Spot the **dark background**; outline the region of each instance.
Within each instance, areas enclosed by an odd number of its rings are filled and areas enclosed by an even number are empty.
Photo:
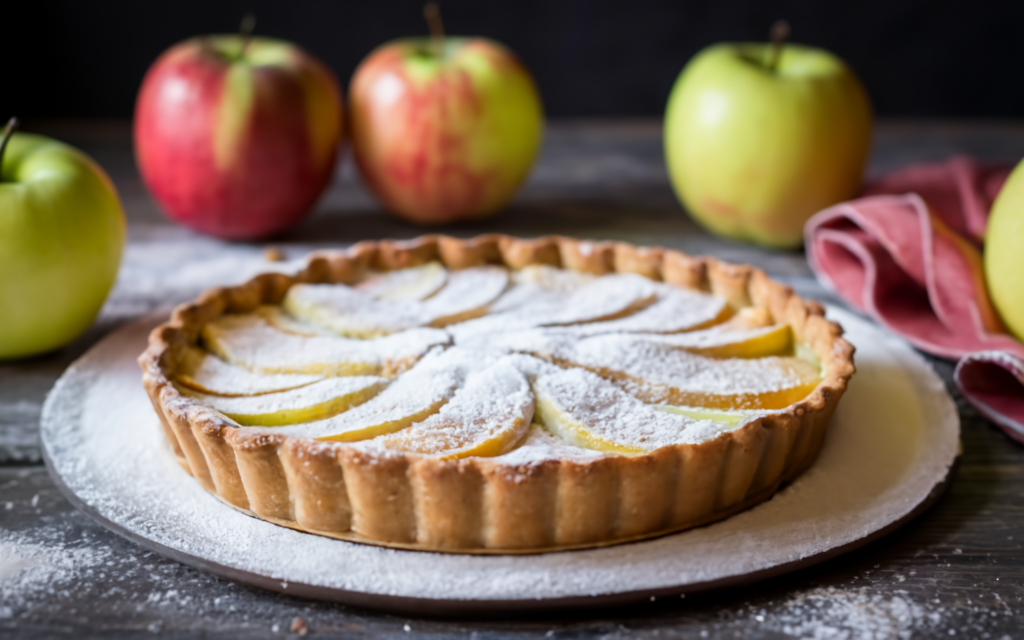
[[[914,0],[867,0],[835,2],[633,0],[613,2],[605,0],[441,0],[440,5],[450,34],[484,35],[502,41],[518,52],[537,78],[549,117],[660,116],[672,83],[688,59],[703,46],[723,40],[764,40],[772,21],[786,17],[792,25],[794,41],[825,47],[846,60],[864,80],[880,116],[971,117],[1019,117],[1024,115],[1024,1],[933,2]],[[256,1],[147,0],[95,2],[79,0],[13,0],[5,3],[0,24],[0,58],[3,62],[0,117],[129,117],[143,72],[161,51],[183,38],[204,33],[234,31],[247,10],[258,17],[257,32],[297,42],[330,64],[345,87],[357,63],[374,47],[392,38],[425,33],[421,0],[320,1],[316,0]]]

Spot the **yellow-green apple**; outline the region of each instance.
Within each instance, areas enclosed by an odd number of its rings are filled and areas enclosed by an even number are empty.
[[[697,221],[716,234],[772,247],[791,248],[802,244],[804,222],[818,210],[854,196],[859,188],[870,145],[872,116],[869,101],[860,81],[843,61],[825,50],[781,42],[783,35],[772,44],[728,43],[713,45],[698,53],[686,66],[674,85],[666,109],[664,143],[670,179],[680,200]]]
[[[1024,341],[1024,251],[1020,248],[1024,238],[1024,162],[1021,162],[1010,175],[995,201],[987,224],[983,257],[986,283],[994,305],[1003,321],[1018,340]]]
[[[10,135],[11,126],[0,147],[0,332],[0,359],[17,358],[43,353],[65,345],[86,330],[99,311],[116,278],[125,238],[124,216],[116,190],[105,172],[86,155],[67,145],[42,136],[21,133]]]
[[[307,214],[331,178],[342,133],[342,97],[333,73],[308,53],[287,42],[241,34],[192,38],[176,45],[160,56],[147,72],[137,99],[135,118],[136,158],[146,185],[171,218],[198,231],[227,239],[253,239],[278,233],[296,224]]]
[[[350,85],[350,118],[354,156],[366,186],[394,213],[416,223],[435,224],[486,216],[504,206],[527,176],[540,148],[544,117],[539,96],[529,72],[509,49],[489,39],[436,36],[432,38],[411,38],[390,42],[373,51],[357,68]]]

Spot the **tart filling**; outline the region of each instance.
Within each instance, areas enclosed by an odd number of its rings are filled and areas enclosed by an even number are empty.
[[[657,281],[635,273],[595,274],[537,263],[449,267],[429,259],[414,267],[366,270],[354,278],[283,278],[243,305],[231,305],[227,295],[193,305],[193,319],[176,317],[182,334],[171,340],[158,328],[141,360],[147,387],[182,465],[228,503],[272,521],[326,535],[408,547],[468,550],[539,550],[613,542],[701,524],[768,497],[782,482],[805,468],[817,453],[827,419],[852,370],[851,349],[837,329],[779,285],[757,278],[764,291],[754,290],[750,269],[742,289],[714,291],[719,263],[703,262],[707,289]],[[355,263],[352,255],[336,254],[336,266]],[[752,292],[765,298],[762,304],[736,304],[750,299]],[[580,246],[564,239],[563,254]],[[632,495],[644,487],[659,495]],[[567,506],[575,498],[593,503]],[[520,522],[516,514],[542,521]]]

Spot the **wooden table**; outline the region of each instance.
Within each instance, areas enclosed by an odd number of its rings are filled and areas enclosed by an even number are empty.
[[[166,223],[145,193],[133,165],[129,124],[118,122],[49,122],[33,127],[82,147],[109,170],[121,193],[129,219],[129,241],[118,285],[93,328],[73,345],[44,357],[0,365],[0,635],[19,637],[237,637],[283,637],[299,617],[317,637],[400,636],[410,633],[440,637],[483,636],[583,638],[599,637],[898,638],[916,637],[1022,638],[1024,629],[1024,450],[983,421],[955,392],[963,424],[964,454],[950,491],[931,510],[896,533],[851,554],[793,574],[744,588],[652,602],[623,609],[570,612],[554,617],[467,621],[406,618],[269,593],[227,582],[155,555],[110,533],[77,511],[59,494],[41,463],[36,429],[44,396],[65,367],[105,333],[151,310],[194,297],[204,287],[245,277],[225,255],[247,257],[253,269],[262,268],[262,245],[227,244],[199,237]],[[492,221],[448,229],[461,237],[493,230],[528,236],[555,233],[665,246],[759,265],[807,296],[838,304],[814,282],[802,254],[764,251],[709,237],[687,218],[672,195],[663,166],[658,122],[560,122],[550,126],[542,157],[529,182],[509,209]],[[911,161],[968,152],[985,158],[1014,160],[1024,157],[1024,125],[1013,123],[886,122],[879,126],[871,169],[875,173]],[[293,259],[316,247],[343,246],[364,238],[413,237],[426,231],[385,216],[359,184],[346,157],[329,192],[311,219],[275,244]],[[936,370],[949,383],[953,364],[932,358]]]

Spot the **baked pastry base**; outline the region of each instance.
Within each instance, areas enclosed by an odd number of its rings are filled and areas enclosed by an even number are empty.
[[[806,470],[820,451],[829,419],[853,372],[852,346],[842,338],[840,326],[825,319],[822,306],[803,300],[759,270],[656,248],[643,248],[623,243],[594,243],[559,237],[530,240],[493,235],[466,240],[431,235],[407,242],[360,243],[348,251],[315,255],[298,275],[264,274],[239,287],[214,290],[175,310],[170,321],[152,332],[149,347],[139,360],[144,384],[180,464],[206,489],[234,507],[271,522],[318,534],[407,549],[453,552],[529,553],[606,545],[660,535],[721,519],[770,497],[781,484]],[[341,444],[250,432],[230,425],[219,413],[181,396],[170,382],[187,346],[195,345],[203,325],[223,314],[249,312],[261,304],[278,304],[293,282],[358,282],[369,269],[386,270],[419,265],[437,259],[451,269],[499,263],[515,270],[531,264],[548,264],[590,273],[629,272],[721,296],[736,308],[756,306],[766,309],[775,321],[791,325],[797,342],[808,345],[821,361],[825,377],[806,399],[702,444],[666,446],[643,455],[606,457],[588,461],[557,459],[515,466],[484,458],[446,460],[405,453],[369,455]]]

